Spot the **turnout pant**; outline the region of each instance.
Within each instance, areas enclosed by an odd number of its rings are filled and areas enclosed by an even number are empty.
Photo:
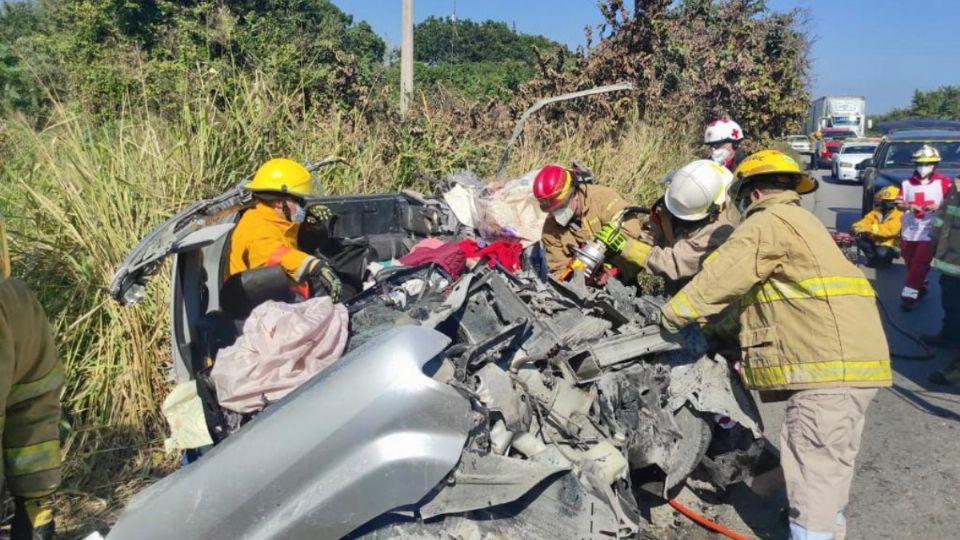
[[[942,326],[940,331],[940,335],[956,343],[960,343],[960,276],[952,276],[941,272],[939,281],[941,290],[941,301],[944,313]]]
[[[49,326],[43,309],[21,280],[0,280],[0,415],[3,458],[0,462],[0,493],[5,485],[13,496],[28,498],[44,497],[55,491],[60,481],[60,455],[59,432],[60,407],[59,399],[64,380],[64,369],[58,358]]]
[[[788,399],[785,420],[780,433],[781,463],[785,479],[790,509],[789,515],[792,540],[842,540],[845,536],[845,518],[843,514],[848,502],[855,461],[859,451],[867,407],[877,392],[877,388],[858,388],[842,387],[798,391]]]
[[[872,240],[867,238],[862,238],[857,241],[859,249],[867,258],[868,265],[886,267],[891,265],[896,256],[896,248],[888,246],[878,245]]]
[[[931,266],[934,252],[932,241],[910,241],[902,240],[901,245],[902,254],[906,263],[907,273],[905,285],[901,293],[901,298],[912,301],[918,298],[920,291],[925,289],[924,283]]]

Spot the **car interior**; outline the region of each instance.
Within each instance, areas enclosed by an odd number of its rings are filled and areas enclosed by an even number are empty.
[[[207,384],[197,384],[213,440],[218,443],[229,433],[208,376],[219,350],[234,343],[242,332],[243,322],[253,308],[267,300],[297,301],[290,289],[291,280],[280,267],[254,269],[227,277],[228,257],[231,234],[227,233],[210,245],[176,255],[172,291],[175,370],[180,381],[199,379]],[[323,223],[307,221],[301,229],[299,244],[302,250],[326,256],[343,281],[345,299],[362,291],[363,274],[368,263],[402,257],[423,237],[444,234],[443,215],[433,203],[410,193],[323,198],[318,202],[329,208],[336,219]],[[235,224],[247,207],[224,218],[224,222]],[[187,456],[188,461],[199,457],[200,451]]]

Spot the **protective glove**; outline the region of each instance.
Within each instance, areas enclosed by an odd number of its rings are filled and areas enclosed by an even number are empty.
[[[321,204],[310,204],[305,208],[307,215],[305,221],[311,225],[316,225],[330,223],[336,216],[330,209],[328,206]]]
[[[608,249],[617,253],[621,252],[626,243],[626,239],[622,232],[621,227],[612,223],[608,223],[603,226],[597,234],[595,238],[605,245]]]
[[[340,279],[330,265],[325,260],[317,259],[310,268],[305,276],[314,297],[323,295],[324,293],[328,295],[334,303],[339,303],[342,291],[342,284]]]
[[[54,512],[54,497],[50,495],[45,497],[35,498],[23,498],[19,497],[15,499],[15,511],[11,526],[11,540],[53,540],[55,531]]]
[[[657,311],[654,315],[654,321],[665,333],[670,334],[676,334],[680,332],[681,328],[677,327],[671,322],[663,315],[662,311]]]

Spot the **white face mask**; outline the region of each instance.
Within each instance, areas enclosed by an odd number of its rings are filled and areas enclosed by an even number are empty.
[[[916,169],[918,174],[922,178],[928,178],[932,173],[935,167],[934,165],[918,165]]]
[[[711,159],[715,162],[721,164],[725,164],[731,156],[732,152],[729,147],[726,146],[714,149],[713,148],[711,155]]]
[[[560,226],[566,227],[570,223],[574,216],[574,212],[570,204],[568,204],[552,212],[552,215],[556,221]]]
[[[296,206],[296,210],[292,217],[292,223],[303,223],[306,217],[306,211],[304,207],[298,204]]]

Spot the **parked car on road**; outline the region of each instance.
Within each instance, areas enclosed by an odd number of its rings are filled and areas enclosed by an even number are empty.
[[[914,173],[915,165],[912,160],[913,153],[926,143],[938,148],[942,160],[938,166],[938,171],[946,176],[953,177],[960,175],[960,130],[904,130],[894,132],[883,139],[872,158],[863,161],[856,167],[863,170],[863,185],[862,208],[865,213],[873,207],[874,193],[892,184],[898,187]]]
[[[817,160],[818,167],[831,167],[833,155],[838,152],[846,139],[856,138],[857,134],[851,130],[843,128],[823,128],[821,132],[823,140]]]
[[[859,180],[856,165],[866,159],[873,157],[879,143],[875,142],[858,140],[847,140],[841,147],[838,153],[833,155],[833,179],[839,181],[855,181]]]
[[[802,154],[810,154],[812,150],[809,137],[805,135],[791,135],[783,137],[783,140],[795,151]]]

